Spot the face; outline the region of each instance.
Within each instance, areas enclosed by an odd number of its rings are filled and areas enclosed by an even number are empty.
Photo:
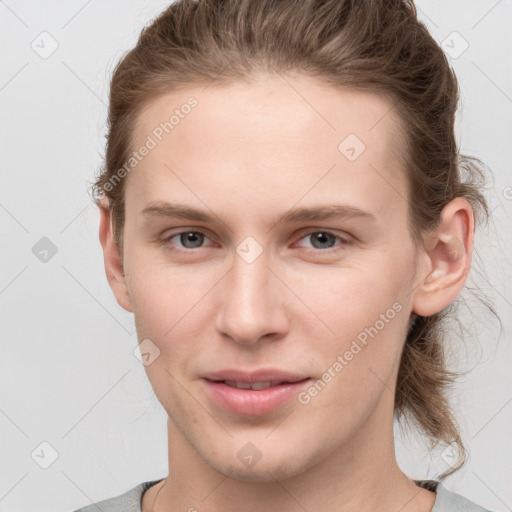
[[[398,121],[389,102],[369,93],[338,91],[302,76],[283,80],[279,75],[244,85],[194,87],[158,98],[141,114],[136,128],[134,150],[146,144],[150,135],[155,144],[128,175],[125,188],[124,267],[128,303],[124,306],[134,312],[139,341],[147,344],[154,359],[145,370],[178,438],[212,467],[239,480],[261,481],[294,476],[336,452],[347,459],[361,440],[391,435],[393,399],[400,354],[408,327],[417,275],[417,254],[408,230],[407,180],[399,156]],[[219,380],[243,380],[243,376],[211,374],[234,369],[245,374],[267,369],[272,375],[254,375],[255,381],[289,380],[265,390],[237,390]],[[178,108],[178,120],[168,132],[156,129]],[[191,108],[183,107],[192,96],[197,103]]]

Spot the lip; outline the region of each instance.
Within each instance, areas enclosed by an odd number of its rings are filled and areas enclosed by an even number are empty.
[[[311,378],[276,369],[262,369],[250,372],[242,372],[238,370],[226,370],[205,374],[202,379],[205,384],[207,392],[211,399],[222,408],[238,415],[255,416],[266,414],[276,409],[297,396],[300,390],[310,382]],[[260,390],[240,389],[226,385],[224,380],[248,383],[276,381],[282,383]]]
[[[294,383],[310,377],[307,375],[296,374],[283,370],[271,368],[265,368],[246,372],[235,369],[227,369],[215,372],[205,373],[202,377],[211,381],[224,381],[226,380],[247,383],[277,381]]]

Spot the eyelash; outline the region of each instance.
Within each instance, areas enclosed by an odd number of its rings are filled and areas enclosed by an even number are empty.
[[[353,242],[347,238],[341,236],[329,230],[320,230],[316,229],[303,234],[299,239],[299,241],[313,234],[320,233],[330,235],[340,242],[339,245],[332,248],[322,249],[308,248],[310,247],[305,248],[307,252],[329,254],[340,251],[343,246],[351,245]],[[203,247],[193,248],[186,248],[176,247],[171,244],[170,240],[183,234],[192,233],[202,235],[209,240],[209,237],[204,233],[200,231],[190,230],[184,230],[172,234],[163,239],[162,238],[162,243],[168,250],[187,252],[191,253],[198,249],[204,248]]]

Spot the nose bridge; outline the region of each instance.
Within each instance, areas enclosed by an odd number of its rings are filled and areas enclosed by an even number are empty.
[[[263,336],[282,332],[286,327],[286,319],[279,296],[278,284],[272,273],[267,266],[271,264],[269,251],[257,248],[252,240],[240,243],[234,255],[232,269],[223,281],[219,312],[217,316],[217,329],[222,333],[228,335],[239,343],[250,344],[256,343]]]

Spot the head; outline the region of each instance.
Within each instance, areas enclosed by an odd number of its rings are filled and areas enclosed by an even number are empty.
[[[459,154],[453,129],[459,93],[456,78],[441,49],[417,19],[413,2],[339,1],[306,2],[261,0],[187,1],[174,3],[142,31],[136,46],[117,65],[111,82],[107,149],[104,167],[95,184],[101,213],[100,235],[108,278],[120,306],[134,313],[139,342],[149,339],[160,355],[146,368],[152,387],[176,428],[210,466],[243,479],[265,480],[267,474],[289,476],[310,467],[341,446],[352,446],[385,420],[388,433],[394,416],[412,418],[434,443],[462,443],[444,393],[452,378],[443,360],[443,324],[464,284],[469,270],[475,224],[488,210],[476,180],[482,175],[475,161]],[[237,415],[224,410],[209,399],[203,375],[227,368],[251,369],[263,367],[281,368],[311,379],[294,401],[264,415]],[[249,442],[263,454],[260,464],[245,468],[234,455]],[[342,206],[344,211],[332,217],[332,205]]]

